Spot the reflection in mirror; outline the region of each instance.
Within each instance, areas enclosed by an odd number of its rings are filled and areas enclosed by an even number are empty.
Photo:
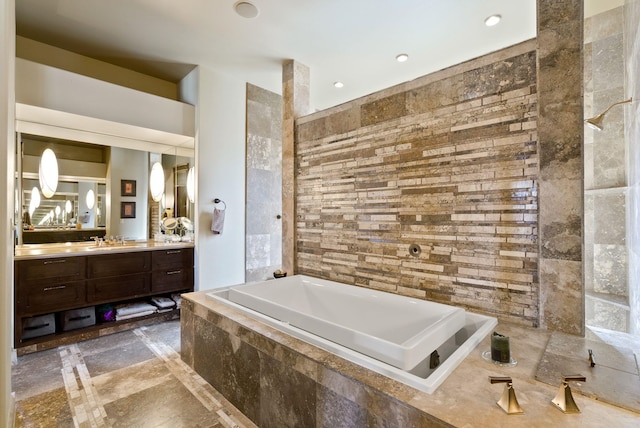
[[[163,232],[160,227],[161,219],[170,215],[179,222],[181,216],[191,221],[194,209],[186,193],[187,172],[194,163],[194,158],[168,154],[151,153],[127,148],[106,146],[26,134],[17,134],[21,153],[18,159],[17,170],[22,178],[21,183],[16,183],[16,196],[17,218],[22,219],[17,240],[18,244],[79,241],[90,240],[92,236],[119,236],[128,239],[147,239]],[[55,152],[59,167],[59,183],[55,193],[51,198],[45,198],[41,192],[38,167],[42,153],[48,147]],[[150,196],[148,184],[150,165],[157,160],[161,162],[165,173],[165,193],[160,202],[154,203]],[[192,239],[193,231],[180,227],[170,232],[183,240]],[[122,190],[123,181],[134,187],[132,192]],[[87,192],[94,193],[93,204],[88,203]]]
[[[193,158],[175,155],[162,154],[162,164],[165,175],[165,192],[161,202],[160,236],[157,237],[166,240],[174,240],[193,241],[193,228],[191,219],[193,216],[194,204],[190,199],[187,191],[188,173],[195,163]]]
[[[101,236],[105,234],[105,224],[98,221],[95,214],[98,205],[94,203],[92,207],[87,206],[86,194],[90,189],[94,194],[94,202],[98,199],[104,200],[106,191],[107,163],[109,155],[109,147],[43,137],[32,135],[20,134],[21,153],[19,170],[23,172],[19,205],[22,212],[22,229],[17,243],[40,243],[88,240],[92,236]],[[58,169],[58,184],[53,194],[46,194],[41,187],[41,170],[40,166],[42,155],[48,149],[52,150],[57,159]],[[98,195],[98,186],[102,186],[103,195]]]

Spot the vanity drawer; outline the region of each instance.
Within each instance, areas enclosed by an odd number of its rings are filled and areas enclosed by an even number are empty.
[[[151,259],[151,254],[147,251],[142,251],[138,252],[132,252],[97,255],[88,257],[87,267],[88,271],[88,277],[93,278],[108,277],[135,274],[149,271]]]
[[[87,291],[87,298],[88,302],[93,303],[107,302],[122,299],[129,299],[150,294],[150,274],[145,273],[129,275],[123,276],[88,280]]]
[[[50,283],[55,282],[71,281],[84,279],[86,268],[86,257],[76,256],[78,257],[50,258],[46,258],[34,260],[22,260],[16,261],[16,283],[21,284],[28,284],[40,282],[46,282]]]
[[[54,283],[44,281],[40,284],[23,285],[17,287],[16,298],[16,304],[18,313],[23,314],[33,314],[56,311],[85,305],[86,301],[86,285],[85,281],[78,281]]]
[[[152,274],[152,283],[151,288],[153,293],[161,292],[180,291],[178,290],[192,289],[193,285],[193,268],[189,267],[190,268],[179,268],[167,269],[159,271],[154,271]]]
[[[193,248],[173,248],[175,249],[155,250],[152,253],[152,270],[160,270],[172,268],[193,267]]]

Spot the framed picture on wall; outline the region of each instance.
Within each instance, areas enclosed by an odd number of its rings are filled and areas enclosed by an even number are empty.
[[[121,218],[135,218],[136,216],[136,203],[134,202],[121,202]]]
[[[121,180],[121,196],[136,196],[136,181],[134,180],[123,180],[125,179]]]

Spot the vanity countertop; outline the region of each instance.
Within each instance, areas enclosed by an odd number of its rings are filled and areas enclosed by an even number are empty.
[[[46,244],[27,244],[15,247],[14,260],[27,260],[31,259],[93,255],[129,252],[153,250],[169,248],[190,248],[194,247],[194,242],[168,242],[149,240],[137,240],[135,241],[126,241],[125,244],[116,244],[110,245],[104,244],[100,246],[93,242],[73,242]]]

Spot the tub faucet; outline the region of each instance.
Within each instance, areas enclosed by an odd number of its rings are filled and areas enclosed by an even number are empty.
[[[552,402],[555,406],[565,414],[572,413],[579,413],[581,412],[575,402],[568,382],[573,381],[582,382],[586,382],[586,377],[578,374],[578,375],[562,375],[562,383],[559,388],[558,392]]]
[[[503,393],[501,397],[496,404],[505,411],[508,415],[517,414],[523,414],[524,412],[520,406],[517,400],[513,386],[512,377],[501,377],[489,376],[490,384],[501,383],[505,383],[505,387]]]

